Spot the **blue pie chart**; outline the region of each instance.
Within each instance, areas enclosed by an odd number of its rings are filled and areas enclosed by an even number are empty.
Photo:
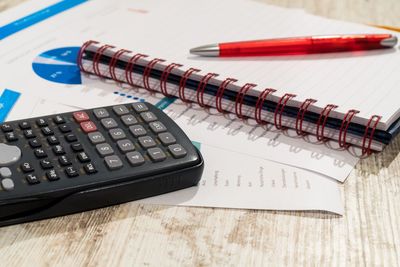
[[[50,50],[42,53],[35,58],[32,64],[32,67],[35,73],[42,78],[49,81],[58,83],[75,85],[77,84],[81,84],[82,80],[80,70],[77,64],[77,59],[79,51],[79,47],[63,47]]]

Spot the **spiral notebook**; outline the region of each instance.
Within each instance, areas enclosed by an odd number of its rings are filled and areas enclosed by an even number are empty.
[[[396,88],[400,81],[400,53],[397,48],[384,51],[372,51],[286,57],[273,57],[237,59],[203,58],[189,55],[189,49],[199,44],[211,42],[292,36],[340,33],[361,33],[388,32],[361,25],[342,22],[301,14],[302,23],[298,23],[295,13],[290,17],[283,17],[278,13],[264,12],[261,3],[259,9],[254,8],[257,3],[237,0],[226,2],[212,3],[212,11],[208,10],[212,2],[206,1],[198,4],[196,12],[192,10],[193,5],[165,12],[166,8],[182,1],[167,1],[151,7],[152,12],[146,13],[146,5],[155,5],[152,0],[145,3],[136,2],[132,12],[141,12],[142,16],[129,17],[129,23],[137,26],[132,31],[133,40],[127,41],[124,30],[112,33],[117,46],[111,46],[99,38],[103,42],[89,41],[82,46],[78,61],[82,71],[161,93],[171,97],[177,97],[186,102],[194,102],[205,108],[210,108],[218,112],[230,112],[242,119],[254,119],[258,124],[273,123],[277,129],[294,128],[299,135],[312,134],[320,141],[331,139],[337,140],[340,147],[345,148],[352,144],[362,148],[363,154],[374,150],[381,151],[399,130],[399,110],[397,100],[400,94]],[[127,18],[120,14],[121,24],[127,22]],[[155,21],[166,21],[165,26],[150,22]]]

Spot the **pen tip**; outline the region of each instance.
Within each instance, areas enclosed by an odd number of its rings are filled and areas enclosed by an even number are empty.
[[[385,39],[380,42],[381,45],[387,47],[394,47],[396,45],[398,40],[396,36],[392,36],[390,37]]]
[[[195,55],[204,56],[214,57],[219,56],[219,48],[218,44],[208,44],[210,45],[206,45],[197,47],[190,49],[190,53]]]

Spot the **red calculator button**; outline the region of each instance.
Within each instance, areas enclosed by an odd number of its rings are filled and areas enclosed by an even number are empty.
[[[82,129],[85,133],[89,133],[92,132],[97,131],[97,128],[95,124],[91,121],[88,121],[80,123],[80,125]]]
[[[87,113],[85,112],[75,112],[74,111],[73,116],[77,123],[87,121],[89,120],[89,117]]]

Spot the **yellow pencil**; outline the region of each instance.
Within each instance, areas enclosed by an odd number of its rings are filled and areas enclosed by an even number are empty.
[[[389,26],[383,25],[376,25],[372,24],[369,26],[373,26],[379,28],[390,30],[400,32],[400,28],[398,27]]]

